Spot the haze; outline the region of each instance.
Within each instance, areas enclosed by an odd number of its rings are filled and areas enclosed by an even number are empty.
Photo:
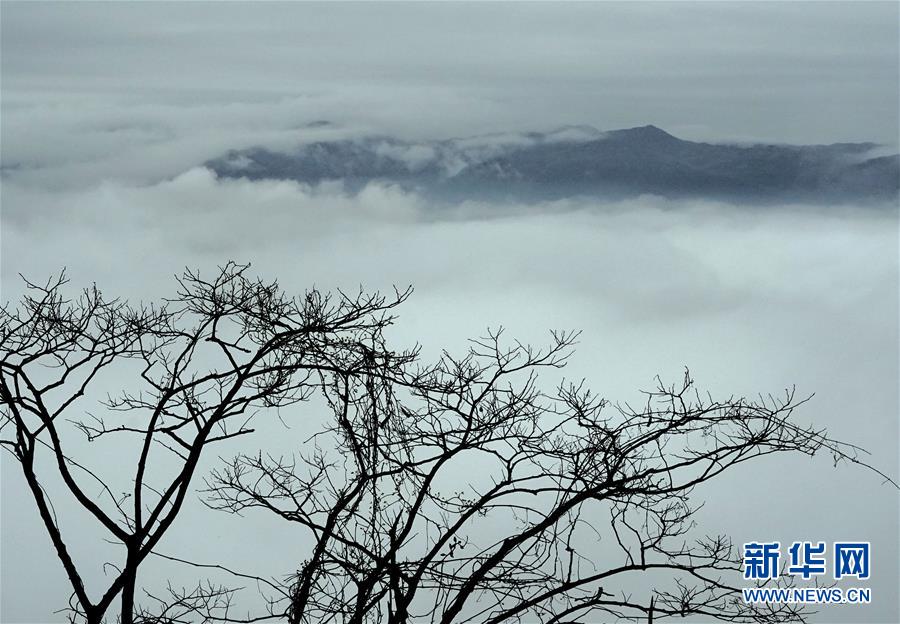
[[[700,387],[721,394],[777,393],[792,385],[814,397],[799,416],[871,451],[873,464],[898,478],[898,298],[898,215],[896,202],[768,205],[649,196],[614,201],[585,197],[523,203],[466,198],[438,207],[414,190],[376,180],[358,190],[339,180],[310,185],[288,180],[220,179],[202,164],[229,151],[256,147],[285,151],[303,142],[377,135],[415,141],[534,131],[586,124],[605,130],[653,124],[688,140],[793,143],[873,142],[896,155],[898,140],[898,7],[896,3],[299,4],[285,3],[2,3],[2,302],[15,302],[23,289],[18,273],[40,280],[66,266],[75,288],[95,281],[108,294],[153,301],[172,292],[172,275],[188,265],[209,271],[229,259],[253,263],[254,271],[298,292],[308,287],[381,289],[411,284],[416,289],[393,334],[400,346],[420,342],[428,355],[465,349],[465,340],[500,324],[522,341],[540,343],[550,328],[583,329],[578,353],[567,371],[613,401],[633,398],[658,375],[676,381],[688,366]],[[708,489],[703,518],[709,531],[743,539],[817,540],[866,539],[873,543],[873,603],[866,607],[824,607],[813,622],[898,622],[898,492],[851,466],[833,468],[827,457],[766,461]],[[5,454],[2,461],[2,621],[62,622],[68,586],[20,477]],[[243,524],[192,503],[160,550],[257,572],[288,573],[305,553],[278,532],[291,529],[254,518]],[[75,516],[65,529],[79,538],[75,554],[91,561],[103,547]],[[151,566],[140,579],[148,586],[163,587],[170,568]],[[258,447],[284,439],[277,422],[253,440]],[[102,470],[114,462],[93,457]]]

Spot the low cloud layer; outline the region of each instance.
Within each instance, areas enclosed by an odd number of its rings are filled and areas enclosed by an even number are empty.
[[[110,293],[147,300],[172,292],[171,275],[186,265],[210,270],[228,258],[252,262],[261,275],[278,278],[288,290],[412,286],[417,289],[392,336],[402,345],[422,342],[427,355],[464,348],[465,339],[502,324],[523,341],[541,342],[549,328],[583,329],[581,344],[567,375],[586,378],[597,391],[613,400],[631,400],[659,374],[671,381],[688,365],[702,387],[717,393],[779,392],[792,384],[815,397],[799,416],[871,450],[876,464],[896,476],[897,408],[897,313],[896,214],[845,206],[826,210],[809,206],[786,206],[762,210],[711,202],[675,202],[653,197],[615,203],[565,201],[525,206],[463,202],[437,215],[425,199],[395,187],[371,185],[354,194],[337,185],[305,186],[293,182],[222,180],[198,167],[170,180],[147,186],[108,183],[86,190],[49,191],[11,185],[4,187],[3,299],[15,299],[20,287],[16,271],[40,278],[66,265],[75,285],[95,281]],[[894,496],[875,479],[846,467],[833,471],[828,462],[797,458],[770,462],[757,473],[743,472],[711,491],[705,517],[710,529],[750,539],[760,532],[782,538],[839,539],[850,533],[874,540],[879,563],[875,594],[889,596],[898,561]],[[4,504],[4,614],[11,621],[45,619],[41,605],[63,603],[64,579],[56,576],[49,590],[30,590],[55,563],[28,511],[13,512]],[[206,560],[245,527],[195,508],[169,543]],[[235,551],[233,565],[291,570],[283,552],[262,540],[258,553]],[[190,538],[191,527],[210,521],[223,528],[206,541]],[[897,613],[888,601],[878,601],[866,612],[887,622]],[[26,543],[33,555],[28,566],[8,567]],[[857,613],[831,608],[822,621],[847,621]],[[824,486],[836,493],[854,491],[852,506],[841,496],[823,497]],[[4,496],[21,488],[9,471]]]

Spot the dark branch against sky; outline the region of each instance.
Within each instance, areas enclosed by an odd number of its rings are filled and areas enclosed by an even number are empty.
[[[799,394],[817,393],[800,417],[871,450],[873,464],[896,470],[898,429],[898,227],[896,207],[773,202],[764,208],[715,197],[668,198],[656,195],[603,199],[564,194],[530,202],[465,197],[436,208],[425,194],[384,180],[255,180],[219,177],[204,162],[259,146],[277,153],[313,141],[335,142],[375,135],[404,141],[414,161],[427,140],[478,136],[484,150],[522,140],[522,133],[586,124],[603,131],[653,124],[684,140],[819,144],[872,141],[898,151],[898,4],[894,2],[408,4],[404,3],[1,3],[2,16],[2,302],[15,301],[21,293],[20,272],[40,282],[66,265],[74,285],[98,284],[133,301],[162,297],[185,266],[209,271],[229,259],[253,263],[254,273],[281,280],[290,291],[416,286],[392,338],[400,344],[422,343],[426,355],[465,347],[465,339],[502,324],[523,341],[537,341],[549,327],[583,330],[569,373],[612,399],[630,400],[658,374],[670,380],[687,365],[703,387],[720,394],[776,392],[797,383]],[[830,609],[822,621],[897,621],[900,607],[890,600],[898,580],[897,504],[880,484],[848,471],[803,459],[774,462],[711,489],[702,520],[712,529],[751,539],[872,539],[877,571],[871,582],[878,600],[864,610]],[[3,457],[3,621],[47,622],[67,584],[34,512],[16,503],[28,494],[24,483],[10,479]],[[271,523],[234,524],[222,519],[198,541],[190,537],[205,513],[194,496],[163,547],[189,544],[187,556],[243,569],[291,569],[301,552],[287,549]],[[102,556],[103,542],[73,515],[74,555],[89,562]],[[260,445],[284,444],[283,428],[259,432]],[[167,577],[151,565],[148,583]]]

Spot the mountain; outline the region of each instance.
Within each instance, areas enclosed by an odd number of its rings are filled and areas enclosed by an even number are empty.
[[[619,198],[648,194],[677,198],[705,198],[756,202],[797,201],[825,203],[895,201],[900,193],[900,155],[879,153],[879,146],[872,143],[843,143],[827,145],[725,144],[684,141],[653,125],[603,132],[588,126],[569,126],[547,133],[500,134],[438,141],[410,142],[384,137],[311,142],[286,153],[258,148],[230,152],[205,164],[220,177],[259,179],[288,179],[310,184],[338,179],[353,190],[375,180],[401,185],[433,197],[451,199],[505,199],[519,201],[548,200],[579,196]]]

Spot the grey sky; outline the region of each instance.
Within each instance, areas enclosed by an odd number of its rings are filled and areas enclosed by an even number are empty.
[[[3,4],[3,79],[5,99],[15,100],[24,92],[125,93],[186,103],[299,96],[324,97],[336,91],[358,103],[333,112],[373,123],[390,123],[406,133],[451,134],[584,122],[605,129],[652,123],[688,137],[764,139],[808,143],[864,140],[897,142],[898,47],[896,3],[748,3],[446,4],[142,3]]]
[[[41,279],[66,264],[75,286],[95,281],[112,295],[152,299],[171,293],[171,275],[187,265],[209,269],[232,257],[291,289],[416,286],[395,333],[400,345],[421,341],[429,354],[464,349],[465,339],[502,324],[523,341],[541,342],[548,328],[584,329],[570,373],[612,400],[631,399],[658,374],[672,381],[689,365],[700,387],[720,394],[778,392],[792,384],[816,397],[799,415],[873,451],[873,463],[898,475],[898,226],[896,210],[776,205],[764,211],[714,202],[671,201],[653,197],[611,203],[577,200],[522,206],[465,201],[438,214],[416,193],[374,183],[354,194],[337,184],[306,187],[289,182],[220,180],[198,165],[230,149],[367,133],[430,138],[590,124],[606,130],[652,123],[685,138],[813,143],[868,141],[896,145],[898,132],[898,3],[303,4],[281,3],[2,3],[2,160],[2,301],[14,300],[22,290],[17,273]],[[710,530],[748,539],[871,539],[875,545],[874,604],[865,609],[835,608],[821,612],[821,622],[896,622],[898,618],[898,495],[859,471],[804,456],[736,473],[712,491],[704,519]],[[2,457],[2,622],[55,622],[68,594],[64,578],[10,462]],[[207,511],[194,502],[163,546],[203,561],[226,555],[234,567],[281,574],[303,556],[302,548],[285,549],[281,524],[231,520]],[[81,561],[97,563],[101,545],[75,516],[68,528]],[[260,446],[286,439],[277,423],[254,440]],[[151,566],[142,580],[157,589],[169,573]],[[334,127],[309,129],[307,123],[334,120]]]

